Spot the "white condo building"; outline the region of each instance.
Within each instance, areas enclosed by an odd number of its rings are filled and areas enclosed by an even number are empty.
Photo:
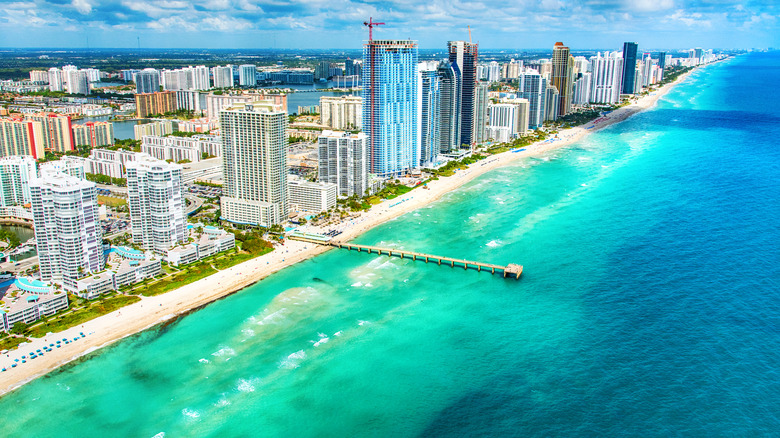
[[[255,65],[251,64],[247,65],[239,65],[239,86],[256,86],[256,72],[257,70]]]
[[[335,206],[337,202],[337,193],[338,189],[336,184],[323,182],[312,182],[296,177],[291,176],[288,180],[289,197],[290,209],[300,212],[320,213],[329,209]]]
[[[513,139],[526,134],[529,126],[529,114],[530,105],[528,100],[523,98],[505,98],[494,104],[489,104],[488,109],[489,116],[488,117],[487,136],[498,142],[507,142]]]
[[[223,145],[223,168],[224,182],[223,195],[220,201],[222,218],[230,222],[263,226],[270,226],[286,220],[288,215],[287,152],[286,130],[287,126],[287,113],[278,109],[272,102],[260,101],[224,109],[220,112],[220,122]]]
[[[142,137],[141,151],[148,154],[153,157],[161,160],[177,162],[190,162],[194,163],[199,162],[203,159],[204,153],[209,158],[222,157],[222,143],[220,137],[204,135],[197,135],[199,136],[187,137],[169,136],[165,137],[157,136],[146,136]]]
[[[232,66],[229,65],[225,66],[216,66],[211,69],[213,77],[214,88],[230,88],[234,86]]]
[[[29,156],[13,156],[0,158],[0,207],[6,207],[25,204],[30,202],[30,181],[37,176],[37,167],[35,159]]]
[[[54,67],[56,68],[50,68],[48,72],[48,76],[49,88],[50,91],[63,91],[64,89],[63,78],[61,69]]]
[[[130,212],[133,241],[145,249],[163,255],[174,246],[187,241],[184,196],[183,197],[182,167],[177,164],[172,164],[144,155],[139,155],[136,160],[126,163],[127,174],[128,204]]]
[[[40,267],[41,279],[46,282],[50,281],[61,282],[67,290],[77,290],[78,279],[103,270],[105,263],[102,242],[102,229],[99,223],[97,193],[95,184],[60,172],[54,172],[32,180],[30,184],[34,228]]]
[[[606,52],[603,57],[599,51],[596,56],[590,58],[592,72],[590,98],[590,103],[609,104],[619,103],[622,86],[623,58],[620,52]]]
[[[337,184],[339,196],[349,197],[354,195],[360,197],[365,196],[369,186],[368,138],[365,133],[352,134],[343,132],[324,131],[318,139],[318,160],[319,164],[318,181]]]
[[[324,96],[320,98],[320,114],[321,124],[336,130],[358,130],[362,129],[362,97],[358,96],[342,96],[338,97]]]

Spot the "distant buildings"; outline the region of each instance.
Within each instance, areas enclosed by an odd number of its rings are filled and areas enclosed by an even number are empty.
[[[109,122],[87,122],[81,125],[74,125],[72,129],[73,130],[74,142],[76,146],[88,146],[92,148],[114,144],[114,136],[113,123]]]
[[[363,133],[352,134],[343,132],[324,131],[318,139],[318,181],[336,184],[339,196],[347,197],[354,196],[362,197],[369,193],[369,175],[368,144],[367,135]]]
[[[624,94],[634,94],[635,92],[636,73],[637,55],[638,45],[634,42],[625,42],[623,48],[623,52],[622,56],[623,60],[622,88],[621,93]]]
[[[157,69],[145,69],[135,74],[134,78],[136,85],[136,94],[146,94],[160,92],[160,73]]]
[[[68,77],[67,84],[67,92],[70,94],[79,94],[86,95],[90,94],[90,82],[86,71],[82,70],[69,70],[67,73]]]
[[[256,66],[252,64],[245,65],[239,65],[239,85],[245,87],[252,87],[256,85]]]
[[[147,123],[134,126],[134,136],[136,140],[141,140],[145,135],[164,136],[173,132],[173,123],[170,121],[155,121],[153,122]]]
[[[66,290],[77,290],[77,281],[83,277],[101,271],[105,264],[102,241],[102,229],[99,223],[97,195],[95,184],[60,172],[48,173],[45,177],[33,179],[30,183],[31,198],[35,235],[40,266],[41,279],[45,282],[53,281],[62,283]]]
[[[179,163],[184,162],[198,162],[202,160],[204,156],[208,158],[222,157],[222,142],[220,137],[204,135],[197,135],[192,137],[164,136],[142,136],[141,151],[159,160],[168,161]]]
[[[36,114],[27,114],[25,118],[41,123],[43,134],[43,143],[44,149],[59,152],[64,152],[73,151],[75,148],[72,130],[71,116],[54,113],[38,113]]]
[[[211,70],[213,78],[214,88],[232,88],[234,85],[234,79],[232,70],[232,66],[228,65],[223,67],[219,66],[214,67],[213,66]]]
[[[48,76],[49,90],[53,92],[64,91],[64,88],[62,72],[59,68],[50,68],[48,72]]]
[[[460,110],[460,126],[459,145],[469,145],[473,144],[474,114],[475,110],[474,106],[475,98],[474,94],[478,79],[477,74],[478,52],[478,45],[469,42],[461,41],[450,41],[448,44],[448,61],[456,66],[456,71],[460,76],[459,80],[458,99]]]
[[[418,166],[420,157],[419,130],[417,123],[417,72],[418,50],[416,42],[408,40],[370,40],[364,47],[363,77],[364,85],[362,93],[363,101],[363,129],[369,139],[369,152],[371,172],[383,177],[399,175]]]
[[[272,102],[254,102],[223,109],[220,114],[220,121],[223,144],[223,170],[224,178],[223,195],[220,201],[222,218],[233,223],[269,226],[280,223],[288,217],[288,201],[286,137],[287,113],[279,110]]]
[[[207,115],[210,120],[219,120],[221,110],[238,104],[245,104],[257,101],[272,101],[278,111],[287,112],[287,95],[275,93],[253,93],[243,94],[210,94],[206,96]]]
[[[187,90],[207,90],[211,88],[210,84],[209,75],[210,71],[208,67],[202,65],[200,66],[191,66],[179,69],[162,71],[161,80],[161,84],[164,90],[168,91]]]
[[[177,244],[186,242],[186,222],[181,165],[172,164],[141,154],[136,160],[126,163],[127,177],[128,199],[132,229],[133,243],[163,256],[170,249]]]
[[[176,93],[173,91],[165,91],[146,94],[135,94],[136,108],[136,116],[139,118],[144,118],[152,115],[169,113],[176,111]]]
[[[346,95],[346,96],[321,96],[319,108],[320,112],[320,123],[333,129],[338,130],[360,130],[362,127],[362,113],[363,99],[359,96]]]
[[[488,106],[489,120],[487,128],[487,137],[492,139],[497,142],[508,142],[527,133],[529,121],[529,100],[520,98],[501,98],[498,103],[492,103]]]

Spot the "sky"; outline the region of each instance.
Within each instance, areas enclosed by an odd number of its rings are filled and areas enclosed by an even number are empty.
[[[722,49],[780,47],[780,0],[389,0],[30,0],[24,1],[0,0],[0,47],[135,48],[139,42],[142,48],[204,48],[357,49],[369,35],[362,23],[370,18],[387,24],[374,29],[374,38],[415,39],[423,49],[444,48],[448,40],[468,40],[470,26],[472,40],[489,49],[537,49],[550,47],[559,40],[575,50],[620,48],[623,41],[637,41],[643,49],[683,49],[694,47]]]

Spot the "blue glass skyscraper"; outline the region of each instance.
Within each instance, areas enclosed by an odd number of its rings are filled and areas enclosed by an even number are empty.
[[[635,76],[638,44],[634,42],[625,42],[623,50],[623,65],[622,88],[622,94],[634,94],[634,90],[636,77]]]
[[[410,169],[418,167],[420,162],[419,128],[417,118],[419,104],[417,74],[418,52],[417,43],[409,40],[369,40],[364,46],[363,79],[363,129],[369,138],[370,172],[383,177],[398,176]]]

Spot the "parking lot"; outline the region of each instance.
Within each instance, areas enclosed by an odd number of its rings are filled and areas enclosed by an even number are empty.
[[[212,198],[221,196],[222,192],[222,187],[213,187],[197,185],[188,185],[186,189],[188,192],[201,197]]]
[[[103,230],[104,235],[109,235],[129,230],[129,221],[121,219],[107,219],[105,220],[101,220],[101,226]]]

